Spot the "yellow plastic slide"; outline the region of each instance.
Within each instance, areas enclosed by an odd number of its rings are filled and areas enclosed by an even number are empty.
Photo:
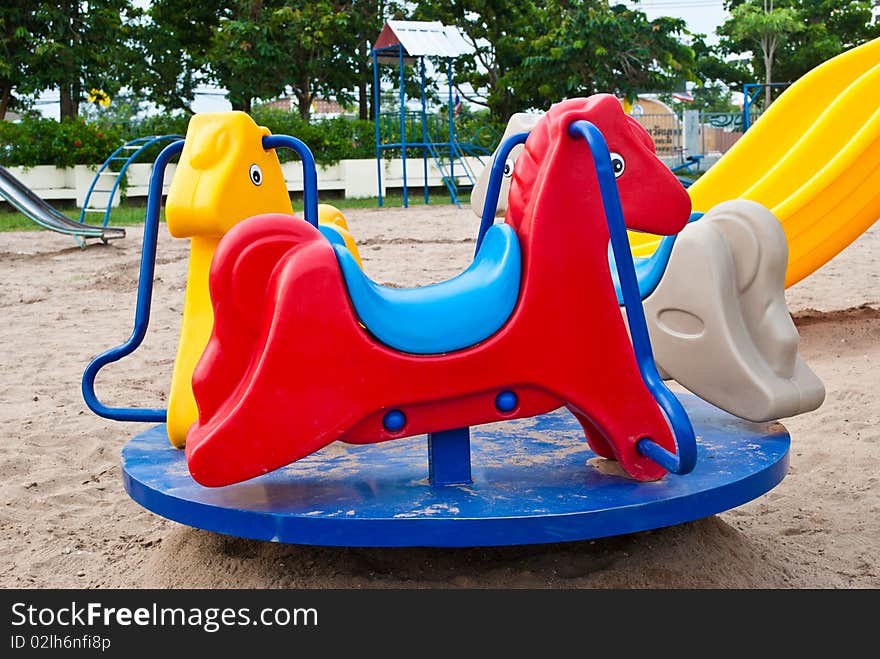
[[[813,272],[845,248],[880,217],[880,38],[824,62],[787,89],[749,130],[708,172],[689,188],[694,210],[704,212],[724,200],[739,198],[754,200],[771,209],[783,226],[790,250],[785,286],[792,285]],[[646,234],[630,233],[635,256],[647,256],[655,250],[659,238]]]

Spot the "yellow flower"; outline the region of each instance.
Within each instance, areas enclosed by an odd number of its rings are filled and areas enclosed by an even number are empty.
[[[106,108],[110,106],[110,97],[103,91],[99,89],[93,88],[90,91],[88,98],[88,101],[97,105],[100,105]]]

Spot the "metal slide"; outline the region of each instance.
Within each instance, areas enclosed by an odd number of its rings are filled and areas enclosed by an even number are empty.
[[[126,237],[124,228],[98,227],[82,224],[64,215],[38,196],[24,184],[10,173],[7,169],[0,167],[0,195],[17,210],[42,227],[64,234],[71,235],[83,249],[86,244],[86,239],[91,238],[99,239],[106,244],[109,240]]]

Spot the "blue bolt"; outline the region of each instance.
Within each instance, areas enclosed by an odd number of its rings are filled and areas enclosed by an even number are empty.
[[[404,426],[406,422],[406,417],[402,411],[394,409],[386,413],[383,418],[383,425],[386,430],[390,432],[396,432],[401,430]]]
[[[498,410],[502,412],[509,412],[515,409],[518,404],[518,399],[515,393],[511,391],[503,391],[496,396],[495,405]]]

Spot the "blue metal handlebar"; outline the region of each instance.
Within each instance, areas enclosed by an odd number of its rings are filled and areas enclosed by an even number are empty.
[[[511,152],[516,146],[525,142],[530,132],[523,132],[508,137],[500,146],[492,164],[489,180],[486,192],[481,222],[476,242],[475,254],[478,253],[486,233],[493,224],[495,219],[506,161]]]
[[[304,219],[317,228],[318,222],[317,181],[316,165],[313,155],[307,145],[295,137],[284,135],[270,135],[262,137],[262,145],[265,150],[288,148],[294,150],[300,157],[303,169],[303,185]]]
[[[143,342],[149,321],[155,265],[159,220],[165,172],[168,162],[182,151],[184,142],[179,140],[164,148],[155,161],[150,180],[139,274],[134,326],[131,336],[125,343],[101,353],[90,362],[84,371],[82,383],[83,398],[90,409],[100,416],[116,420],[152,422],[165,422],[167,410],[148,408],[117,408],[104,405],[95,394],[95,380],[98,373],[106,364],[117,361],[133,352]]]
[[[88,365],[83,373],[82,391],[85,402],[91,410],[100,416],[119,421],[166,422],[168,410],[157,408],[115,407],[107,406],[98,399],[95,390],[95,380],[99,371],[106,365],[119,360],[135,351],[143,341],[147,331],[151,307],[159,222],[165,171],[170,160],[183,150],[184,140],[179,140],[165,147],[156,160],[150,177],[133,332],[127,341],[98,355]],[[317,193],[317,178],[315,160],[307,145],[297,138],[281,135],[263,136],[262,143],[263,149],[291,148],[299,155],[303,166],[303,185],[304,219],[314,226],[318,226]]]
[[[622,207],[607,145],[599,129],[589,121],[579,120],[569,125],[569,134],[574,138],[580,137],[587,141],[597,174],[603,204],[608,224],[611,244],[615,259],[636,360],[643,380],[671,424],[678,452],[674,455],[648,437],[640,439],[636,448],[641,454],[651,459],[668,471],[677,474],[687,474],[695,467],[697,454],[694,431],[686,412],[681,404],[665,385],[659,375],[654,360],[637,281],[633,259],[627,236]]]

